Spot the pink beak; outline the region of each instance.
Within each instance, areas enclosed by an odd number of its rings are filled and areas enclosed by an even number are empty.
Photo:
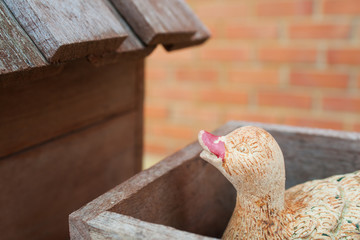
[[[219,136],[214,135],[206,131],[202,130],[200,133],[200,137],[202,142],[209,150],[212,153],[223,160],[225,156],[225,143],[221,140]]]

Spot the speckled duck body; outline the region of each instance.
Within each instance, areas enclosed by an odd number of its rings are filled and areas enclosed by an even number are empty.
[[[216,136],[204,131],[199,132],[199,141],[204,150],[201,154],[202,158],[216,167],[233,185],[237,191],[237,199],[235,209],[222,238],[227,239],[333,239],[355,239],[360,240],[360,171],[348,174],[333,176],[325,179],[310,181],[293,187],[285,191],[285,180],[284,159],[280,148],[274,138],[263,129],[249,126],[240,128],[225,136]]]

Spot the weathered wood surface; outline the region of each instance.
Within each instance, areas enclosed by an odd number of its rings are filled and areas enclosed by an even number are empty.
[[[135,56],[145,57],[152,52],[152,50],[156,47],[148,47],[138,38],[134,32],[120,15],[116,15],[119,23],[125,30],[128,36],[116,51],[116,53],[131,53],[131,55],[137,55]]]
[[[89,224],[98,221],[101,217],[104,221],[107,213],[97,217],[105,211],[109,211],[124,215],[130,216],[138,220],[159,224],[190,232],[213,237],[220,237],[231,215],[234,205],[235,191],[231,185],[216,169],[199,158],[200,146],[196,142],[174,154],[148,170],[144,171],[96,199],[70,215],[70,227],[72,239],[89,239],[93,236],[97,237],[102,235],[90,235]],[[340,173],[352,172],[360,168],[360,134],[346,132],[264,124],[240,122],[230,122],[214,133],[225,134],[241,126],[254,125],[265,128],[273,135],[280,145],[283,151],[286,165],[287,187],[315,178],[321,178]],[[104,223],[97,231],[106,235],[111,228]],[[117,230],[116,237],[126,235]],[[143,232],[145,238],[151,236],[150,231],[148,234]],[[123,216],[110,215],[114,217],[124,219]]]
[[[186,18],[189,23],[190,21],[192,25],[196,27],[196,33],[190,38],[191,39],[186,41],[170,44],[165,44],[164,46],[167,51],[177,50],[180,49],[192,46],[198,45],[203,43],[210,38],[211,35],[209,30],[207,28],[192,11],[188,5],[187,4],[183,4],[182,6],[183,10],[183,17]]]
[[[20,0],[16,1],[8,0],[3,0],[7,5],[23,28],[41,51],[48,61],[53,62],[70,60],[80,58],[92,54],[100,54],[107,51],[115,51],[120,45],[127,35],[126,32],[119,23],[106,1],[102,0],[85,1],[77,0],[65,0],[61,1],[43,0]]]
[[[99,239],[97,240],[106,239],[137,239],[141,240],[145,239],[152,240],[163,240],[172,239],[185,240],[183,239],[192,240],[209,240],[215,238],[210,238],[194,234],[157,224],[154,224],[138,220],[134,218],[128,216],[122,215],[116,213],[105,211],[95,218],[89,221],[89,227],[90,235],[91,239]]]
[[[68,239],[68,216],[71,212],[133,175],[137,166],[134,160],[136,152],[135,143],[135,127],[136,113],[129,113],[95,124],[89,128],[76,132],[0,161],[0,225],[1,239]]]
[[[0,88],[0,157],[7,155],[85,126],[101,120],[110,116],[122,113],[136,108],[137,98],[141,98],[138,86],[143,80],[143,60],[131,61],[121,61],[116,64],[99,67],[95,67],[84,60],[67,64],[59,75],[34,81],[26,81],[21,84],[12,84]]]
[[[131,1],[125,0],[111,0],[122,16],[136,33],[146,44],[151,45],[162,43],[173,43],[187,41],[196,33],[197,29],[192,23],[192,22],[185,18],[184,11],[184,6],[187,4],[180,0],[135,0]]]
[[[0,75],[7,74],[18,71],[24,71],[32,68],[44,67],[47,63],[45,59],[31,40],[20,26],[2,1],[0,1],[0,38],[1,36],[0,45]]]
[[[215,169],[199,158],[200,145],[194,143],[176,153],[150,169],[144,171],[96,199],[77,211],[72,213],[69,218],[70,224],[71,239],[90,239],[87,222],[106,210],[117,212],[125,211],[125,209],[119,209],[118,205],[125,201],[132,210],[136,210],[129,204],[129,199],[134,199],[138,205],[137,194],[140,193],[143,198],[151,197],[143,206],[138,206],[142,211],[146,206],[154,209],[148,209],[151,213],[153,217],[155,215],[159,218],[151,222],[175,227],[160,221],[167,221],[166,217],[169,217],[169,221],[176,222],[184,226],[193,223],[192,227],[204,232],[209,231],[218,236],[226,225],[227,221],[231,214],[234,202],[235,191],[225,178]],[[208,210],[204,216],[200,215],[193,219],[188,219],[194,216],[190,211],[197,208]],[[189,211],[182,213],[181,206],[186,203],[181,201],[187,197],[194,199],[193,205],[189,202],[185,204]],[[199,184],[207,181],[206,177],[210,180],[205,184],[201,192],[196,193]],[[226,125],[217,132],[220,133],[229,132],[231,129]],[[198,199],[200,197],[205,197],[209,200],[206,204]],[[218,198],[223,193],[227,197],[224,199]],[[202,168],[202,173],[198,175],[197,171]],[[171,216],[173,214],[178,216],[179,220]],[[217,187],[209,188],[210,183]],[[173,202],[175,193],[178,199]],[[156,199],[162,201],[150,203]],[[165,212],[167,216],[160,216]],[[212,220],[205,218],[209,216]],[[156,210],[161,211],[155,214]],[[210,225],[207,224],[212,221]]]

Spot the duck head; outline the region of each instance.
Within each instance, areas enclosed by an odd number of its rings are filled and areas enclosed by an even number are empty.
[[[217,136],[205,131],[200,131],[198,136],[199,142],[203,148],[200,157],[207,161],[219,170],[233,185],[236,189],[238,193],[245,197],[250,196],[247,200],[262,198],[270,198],[272,203],[277,207],[282,208],[284,203],[285,181],[284,159],[280,148],[274,138],[265,130],[257,127],[247,126],[237,129],[225,136]]]

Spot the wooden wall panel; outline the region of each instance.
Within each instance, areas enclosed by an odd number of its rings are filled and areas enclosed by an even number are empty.
[[[47,65],[46,61],[35,45],[23,30],[2,1],[0,1],[0,34],[1,38],[0,43],[0,75],[6,74],[17,71],[22,71],[27,70],[31,68],[41,67]]]
[[[134,174],[137,166],[134,160],[136,152],[135,145],[135,139],[136,113],[128,113],[94,125],[87,129],[79,131],[7,158],[0,161],[0,225],[1,239],[68,239],[68,215],[75,210]]]
[[[70,60],[80,58],[90,54],[100,54],[106,51],[115,51],[120,45],[127,35],[126,32],[119,23],[113,13],[104,0],[80,1],[82,0],[64,0],[60,1],[44,0],[19,0],[15,1],[9,0],[5,0],[5,2],[16,18],[49,62],[54,62]]]
[[[11,84],[0,88],[0,157],[4,156],[85,126],[110,116],[134,109],[138,103],[137,98],[142,98],[137,88],[143,80],[143,60],[118,62],[117,64],[96,67],[84,60],[67,64],[59,75],[34,81],[25,81],[20,84]]]

